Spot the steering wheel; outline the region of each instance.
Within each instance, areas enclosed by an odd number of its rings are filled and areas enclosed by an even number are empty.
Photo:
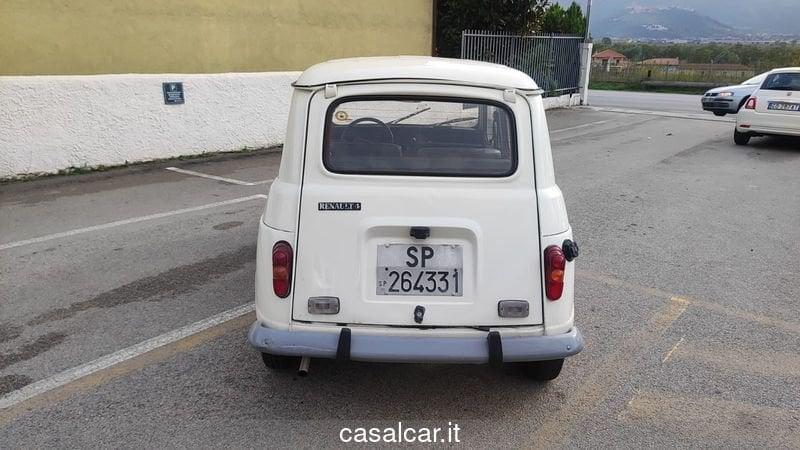
[[[342,132],[341,139],[345,141],[353,142],[353,140],[348,140],[347,137],[352,128],[357,125],[363,123],[375,123],[383,128],[388,139],[387,143],[394,143],[394,136],[390,128],[387,124],[380,120],[376,118],[370,117],[362,117],[348,124],[344,131]],[[361,138],[356,138],[363,141],[371,143],[369,140]]]

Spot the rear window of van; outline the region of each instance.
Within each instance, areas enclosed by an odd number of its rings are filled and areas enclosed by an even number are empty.
[[[768,90],[795,91],[800,91],[800,73],[794,72],[792,73],[776,73],[768,75],[761,88],[761,89]]]
[[[510,175],[516,170],[517,158],[513,113],[505,106],[499,103],[460,99],[405,97],[361,97],[343,99],[332,104],[327,112],[323,149],[323,163],[330,172],[349,174],[443,176],[502,177]]]

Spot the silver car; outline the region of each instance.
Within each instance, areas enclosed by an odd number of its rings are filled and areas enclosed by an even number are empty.
[[[763,73],[745,81],[739,85],[720,87],[712,89],[706,92],[701,99],[703,110],[714,112],[713,113],[718,116],[724,116],[727,114],[736,114],[755,90],[759,87],[766,77],[768,73]]]

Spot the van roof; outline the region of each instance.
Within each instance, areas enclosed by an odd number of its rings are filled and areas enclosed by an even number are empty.
[[[404,79],[409,80],[434,80],[459,84],[534,91],[540,89],[535,81],[522,72],[503,65],[476,61],[456,59],[418,56],[395,56],[393,57],[367,57],[332,60],[314,65],[303,72],[293,85],[297,87],[310,87],[338,83]]]

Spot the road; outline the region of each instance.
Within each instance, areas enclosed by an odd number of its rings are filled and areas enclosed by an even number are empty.
[[[313,360],[309,377],[267,371],[244,337],[251,322],[256,231],[269,183],[277,172],[279,153],[262,153],[154,164],[96,173],[0,185],[0,396],[0,441],[3,447],[259,447],[282,448],[338,446],[342,427],[431,426],[459,425],[461,444],[470,447],[761,447],[794,447],[800,442],[800,280],[800,197],[800,152],[797,140],[754,139],[748,148],[733,145],[731,123],[646,114],[629,114],[580,108],[548,112],[557,176],[582,253],[577,263],[576,321],[585,334],[586,350],[567,362],[560,378],[548,384],[533,384],[513,370],[498,371],[482,366],[363,364]]]
[[[695,95],[621,91],[591,90],[589,94],[589,104],[593,106],[640,110],[651,110],[671,112],[694,113],[703,113],[701,105],[701,95]],[[712,117],[711,113],[705,113]]]

